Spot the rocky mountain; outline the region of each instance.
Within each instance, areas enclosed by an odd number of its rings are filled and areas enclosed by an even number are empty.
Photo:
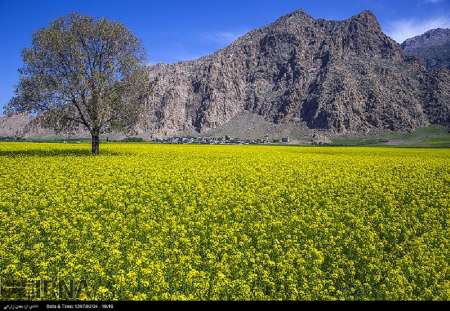
[[[266,27],[255,30],[243,36],[227,47],[209,56],[194,61],[156,65],[148,68],[152,89],[145,106],[139,126],[134,134],[147,138],[178,135],[233,135],[235,132],[256,137],[288,135],[299,137],[318,135],[318,131],[331,135],[372,133],[378,131],[406,131],[431,124],[450,125],[450,71],[444,67],[430,72],[417,57],[416,51],[425,46],[431,49],[441,42],[445,32],[438,30],[426,35],[406,41],[403,47],[383,33],[375,16],[368,10],[346,20],[334,21],[313,18],[303,11],[299,10],[281,18]],[[0,121],[6,124],[11,124],[11,120]]]
[[[228,124],[245,112],[256,114],[268,121],[278,124],[296,123],[299,128],[325,130],[331,133],[362,133],[377,129],[398,130],[407,130],[425,126],[431,123],[448,124],[450,107],[449,72],[433,75],[414,57],[406,56],[400,45],[384,34],[375,16],[367,11],[343,21],[332,21],[313,18],[301,10],[283,17],[266,27],[248,33],[224,49],[198,60],[168,65],[162,64],[151,67],[149,71],[153,87],[144,116],[143,130],[160,136],[173,135],[180,132],[197,132],[204,133]]]
[[[38,136],[42,136],[49,135],[53,134],[53,131],[43,128],[38,122],[38,120],[28,115],[22,114],[18,114],[10,116],[0,116],[0,137],[15,137]]]
[[[419,36],[406,40],[401,46],[405,53],[405,54],[419,58],[426,66],[428,70],[432,70],[442,68],[446,68],[450,69],[450,29],[433,29]]]

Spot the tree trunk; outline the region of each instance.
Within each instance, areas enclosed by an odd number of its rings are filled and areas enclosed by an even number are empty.
[[[92,153],[94,156],[99,155],[100,151],[99,146],[100,148],[100,139],[99,134],[92,134]]]

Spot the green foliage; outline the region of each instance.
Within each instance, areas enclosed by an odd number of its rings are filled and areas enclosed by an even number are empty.
[[[13,136],[0,136],[0,143],[1,141],[6,142],[21,141],[25,140],[21,137]]]
[[[381,135],[382,134],[362,137],[342,137],[333,139],[332,145],[339,146],[373,146],[392,145],[414,147],[450,147],[450,135],[447,128],[434,126],[432,127],[420,128],[411,133],[392,133]]]
[[[124,139],[123,142],[144,142],[145,140],[143,138],[139,137],[128,137]]]
[[[94,143],[100,134],[119,129],[126,131],[133,127],[138,120],[149,87],[145,65],[145,52],[141,43],[124,25],[104,19],[96,19],[76,14],[70,14],[54,21],[46,28],[39,30],[33,35],[32,46],[23,50],[23,67],[19,69],[20,79],[15,96],[4,110],[8,113],[33,113],[39,115],[42,125],[60,132],[69,131],[75,132],[83,127],[91,133]],[[93,153],[97,150],[93,144]]]
[[[88,157],[87,145],[2,143],[0,147],[0,278],[87,279],[89,291],[83,293],[81,299],[174,300],[344,300],[449,300],[449,280],[450,150],[377,148],[323,148],[235,146],[104,145],[104,156]]]

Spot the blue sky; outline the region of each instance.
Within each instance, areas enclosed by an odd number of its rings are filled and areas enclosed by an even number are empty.
[[[443,27],[450,28],[450,0],[229,0],[225,1],[209,0],[79,0],[0,0],[0,112],[11,97],[18,79],[17,69],[21,66],[21,50],[30,45],[33,32],[40,28],[45,27],[54,19],[72,12],[99,17],[104,17],[124,23],[142,40],[147,50],[149,63],[165,62],[169,63],[196,58],[210,53],[225,46],[242,34],[252,29],[266,25],[279,17],[297,9],[304,8],[313,17],[331,19],[344,19],[356,14],[363,10],[370,9],[376,14],[385,32],[398,41],[402,41],[407,38],[422,33],[430,28]]]

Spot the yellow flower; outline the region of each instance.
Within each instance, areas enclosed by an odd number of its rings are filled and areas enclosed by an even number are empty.
[[[188,146],[108,144],[104,146],[105,155],[97,158],[81,155],[79,150],[88,149],[88,145],[8,143],[0,143],[0,268],[0,280],[35,279],[87,281],[87,287],[79,298],[85,300],[257,300],[448,300],[448,253],[449,237],[447,228],[450,212],[450,150],[446,149],[231,146]],[[48,292],[44,300],[58,299],[56,290]]]

